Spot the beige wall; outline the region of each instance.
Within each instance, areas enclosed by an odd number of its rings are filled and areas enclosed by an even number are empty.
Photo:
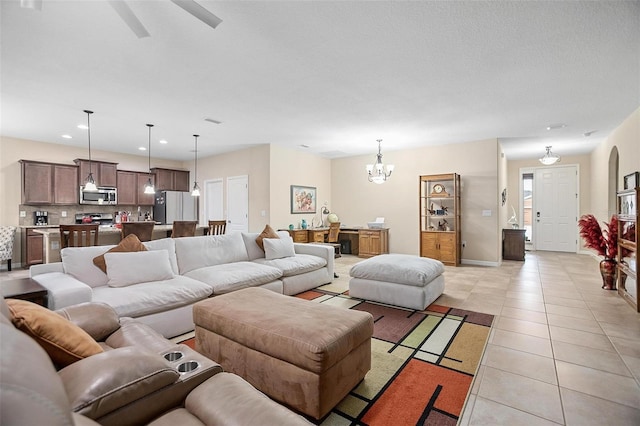
[[[292,223],[297,229],[302,219],[306,220],[308,225],[321,223],[321,208],[326,200],[328,209],[333,210],[332,202],[332,181],[331,160],[304,152],[300,150],[294,150],[272,145],[271,150],[270,186],[271,220],[270,224],[274,229],[285,228]],[[296,185],[316,187],[316,214],[291,214],[290,185]]]
[[[618,181],[618,191],[623,188],[623,176],[640,170],[640,108],[638,108],[617,127],[590,155],[590,159],[592,174],[592,180],[590,188],[591,201],[587,213],[592,213],[601,221],[608,220],[609,213],[608,209],[609,189],[609,158],[613,149],[617,148],[619,158]]]
[[[498,161],[498,144],[496,138],[475,142],[426,147],[402,151],[384,151],[384,162],[390,164],[395,164],[396,168],[390,180],[380,186],[367,181],[365,166],[375,160],[375,151],[369,155],[335,159],[331,163],[332,195],[330,208],[340,217],[342,223],[349,226],[363,226],[381,215],[390,229],[389,238],[390,252],[419,255],[420,236],[419,231],[419,175],[457,173],[461,175],[461,217],[462,239],[467,244],[461,255],[464,261],[490,264],[498,262]],[[492,216],[482,217],[482,210],[491,210]]]

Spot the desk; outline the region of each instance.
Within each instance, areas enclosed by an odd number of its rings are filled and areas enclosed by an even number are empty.
[[[389,253],[388,244],[388,228],[378,229],[372,229],[356,227],[346,228],[340,228],[338,239],[341,243],[347,239],[350,243],[351,253],[360,257],[370,257],[385,253]],[[301,229],[279,229],[288,231],[295,243],[304,243],[325,242],[325,237],[329,232],[329,227],[325,228]]]

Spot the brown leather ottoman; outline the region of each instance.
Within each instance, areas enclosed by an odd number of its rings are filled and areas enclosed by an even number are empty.
[[[198,302],[194,306],[196,350],[221,364],[225,370],[239,375],[270,397],[314,418],[319,419],[325,415],[361,381],[371,366],[371,338],[373,330],[373,318],[369,313],[320,304],[279,294],[262,288],[247,288]]]

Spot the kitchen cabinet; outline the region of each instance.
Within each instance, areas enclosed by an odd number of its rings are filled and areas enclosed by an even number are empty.
[[[618,223],[617,235],[618,237],[618,248],[617,261],[618,277],[617,290],[620,296],[626,300],[637,312],[640,312],[640,294],[638,291],[637,250],[639,233],[638,226],[639,212],[638,203],[639,199],[638,195],[640,188],[637,187],[618,192],[618,205],[617,209]]]
[[[454,172],[449,174],[425,175],[419,177],[419,202],[420,210],[419,214],[420,224],[420,256],[439,260],[447,265],[456,266],[460,265],[461,249],[460,189],[460,176]]]
[[[78,185],[84,185],[87,177],[90,171],[92,172],[96,186],[103,187],[117,187],[117,163],[94,161],[89,162],[89,160],[81,159],[75,159],[74,161],[79,167]]]
[[[118,170],[117,175],[118,205],[138,206],[150,206],[155,204],[155,194],[145,194],[144,189],[145,185],[148,181],[150,174],[141,172]],[[153,175],[151,175],[152,183],[153,181]]]
[[[152,168],[151,171],[155,176],[156,186],[155,190],[185,191],[190,191],[190,186],[189,171],[169,169],[159,168]]]
[[[49,205],[54,204],[65,205],[78,203],[79,191],[77,184],[77,178],[78,170],[77,166],[32,161],[26,160],[20,160],[22,172],[22,204],[29,205]]]
[[[502,258],[506,260],[510,260],[525,261],[525,237],[526,229],[502,229]]]
[[[29,267],[32,265],[44,263],[45,253],[44,254],[43,235],[38,233],[35,233],[33,228],[25,228],[23,233],[22,250],[22,263],[24,267]],[[46,227],[40,227],[37,229],[44,228],[48,228]],[[56,227],[48,227],[52,229]]]
[[[388,244],[388,229],[363,229],[358,231],[358,256],[366,258],[382,254],[389,253]]]

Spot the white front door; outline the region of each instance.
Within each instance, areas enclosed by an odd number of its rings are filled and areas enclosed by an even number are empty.
[[[204,224],[206,225],[209,220],[224,220],[223,199],[223,179],[221,178],[210,180],[204,180]]]
[[[248,232],[248,176],[227,177],[227,233],[235,231]]]
[[[536,250],[571,252],[575,253],[577,249],[577,243],[578,231],[577,227],[578,211],[577,166],[568,166],[566,167],[557,167],[539,168],[535,170],[534,215],[535,238],[534,242]]]

